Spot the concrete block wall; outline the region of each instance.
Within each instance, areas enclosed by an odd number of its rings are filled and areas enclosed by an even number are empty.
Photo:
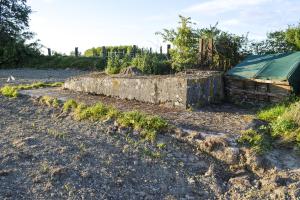
[[[221,101],[224,97],[222,75],[218,73],[213,73],[207,76],[181,75],[148,76],[134,76],[130,77],[126,76],[110,76],[102,74],[98,74],[86,75],[72,78],[66,81],[63,88],[80,92],[84,92],[120,98],[120,99],[137,100],[143,102],[158,104],[163,104],[170,107],[175,107],[186,108],[190,106],[197,106],[209,103],[213,103]]]

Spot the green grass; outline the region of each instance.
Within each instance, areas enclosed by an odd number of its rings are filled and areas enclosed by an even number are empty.
[[[260,152],[269,149],[269,145],[275,148],[280,147],[291,148],[296,147],[300,148],[300,101],[298,97],[294,97],[280,103],[267,107],[263,109],[257,113],[257,118],[268,122],[268,127],[262,127],[257,130],[249,130],[245,132],[242,132],[241,136],[239,140],[240,142],[248,144]]]
[[[263,153],[270,149],[271,149],[272,138],[269,135],[266,131],[266,127],[261,127],[259,131],[256,131],[251,129],[244,131],[241,132],[241,136],[238,140],[238,143],[248,145],[253,148],[254,151],[258,153]]]
[[[78,105],[76,101],[74,99],[70,99],[66,101],[63,106],[63,112],[65,112],[72,111],[76,109]]]
[[[39,103],[46,105],[50,107],[53,107],[58,108],[60,105],[60,101],[56,98],[55,98],[48,96],[44,96],[40,98]]]
[[[49,83],[39,82],[35,82],[37,83],[29,84],[23,84],[14,86],[10,85],[7,85],[3,87],[0,89],[0,93],[4,96],[12,98],[15,98],[19,96],[19,90],[26,90],[42,88],[47,87],[58,87],[62,86],[63,83],[61,82]]]
[[[280,105],[275,105],[271,107],[263,109],[264,110],[259,111],[259,113],[257,115],[259,119],[266,121],[271,121],[275,120],[285,112],[287,108],[287,106],[283,104],[278,104]]]
[[[140,136],[147,141],[154,142],[156,139],[158,133],[161,132],[168,127],[168,123],[165,120],[158,116],[153,116],[137,111],[122,112],[111,106],[107,106],[100,102],[90,106],[83,104],[78,104],[74,100],[70,100],[65,103],[63,107],[64,111],[71,110],[73,111],[73,115],[76,120],[82,120],[103,121],[109,119],[113,119],[117,121],[121,126],[127,127],[131,127],[135,130],[140,131]]]
[[[10,86],[7,85],[7,86],[2,87],[0,90],[1,94],[7,97],[14,98],[16,98],[19,94],[18,90],[17,89],[17,88]]]

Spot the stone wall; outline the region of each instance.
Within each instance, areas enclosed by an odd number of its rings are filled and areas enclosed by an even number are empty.
[[[102,74],[93,74],[76,77],[70,79],[65,82],[64,88],[80,92],[84,92],[120,98],[122,99],[135,100],[157,104],[163,104],[167,106],[172,106],[184,108],[201,105],[209,103],[220,102],[223,98],[223,83],[221,74],[214,72],[208,73],[204,71],[202,75],[182,75],[148,76],[134,76],[130,77],[126,76],[110,76]]]

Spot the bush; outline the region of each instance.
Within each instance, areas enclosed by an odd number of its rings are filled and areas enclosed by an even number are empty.
[[[117,74],[122,70],[120,69],[125,68],[129,66],[131,61],[131,58],[128,56],[122,58],[119,56],[116,55],[108,57],[107,66],[105,70],[107,74]]]
[[[105,68],[106,64],[105,60],[101,58],[91,58],[85,57],[65,56],[61,56],[57,55],[59,56],[38,56],[27,59],[27,61],[21,64],[23,67],[44,68],[66,68],[85,69],[83,70],[90,69],[95,69],[102,70]]]
[[[132,65],[138,68],[145,74],[165,74],[170,73],[171,69],[171,65],[167,58],[161,55],[157,54],[143,54],[138,56],[132,60]]]

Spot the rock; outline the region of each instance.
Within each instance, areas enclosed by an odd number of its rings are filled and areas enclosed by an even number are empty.
[[[215,170],[214,167],[215,169],[214,165],[212,165],[208,168],[207,172],[203,175],[206,177],[209,177],[214,175],[215,172],[213,171]]]
[[[205,138],[206,139],[198,143],[200,149],[206,152],[211,152],[215,150],[220,149],[229,145],[227,139],[222,136],[209,136]]]
[[[198,140],[197,142],[199,149],[203,151],[208,153],[214,157],[227,163],[228,164],[235,164],[239,163],[239,156],[240,152],[239,148],[235,147],[230,147],[229,144],[228,139],[223,136],[209,136],[204,139],[205,140],[200,141]]]
[[[232,189],[236,189],[240,191],[245,191],[252,187],[250,180],[251,179],[247,176],[239,176],[241,177],[236,177],[229,179],[228,183],[228,187]]]
[[[288,199],[288,192],[286,187],[280,187],[276,189],[270,194],[271,199]]]
[[[203,140],[204,138],[201,134],[201,133],[194,131],[190,133],[186,136],[188,137],[186,137],[189,142],[194,142],[199,140]]]
[[[178,139],[182,139],[188,135],[188,133],[184,131],[180,128],[176,128],[173,130],[176,138]]]
[[[117,127],[115,126],[108,126],[106,132],[107,134],[111,135],[116,133],[117,129]]]
[[[122,126],[119,126],[121,127],[117,127],[119,128],[117,129],[120,134],[125,135],[131,132],[132,131],[131,128]]]
[[[269,166],[270,168],[270,163],[264,156],[260,155],[258,155],[250,149],[246,149],[245,152],[244,157],[245,155],[246,163],[249,169],[257,174],[257,175],[262,176],[263,176],[265,171]]]

